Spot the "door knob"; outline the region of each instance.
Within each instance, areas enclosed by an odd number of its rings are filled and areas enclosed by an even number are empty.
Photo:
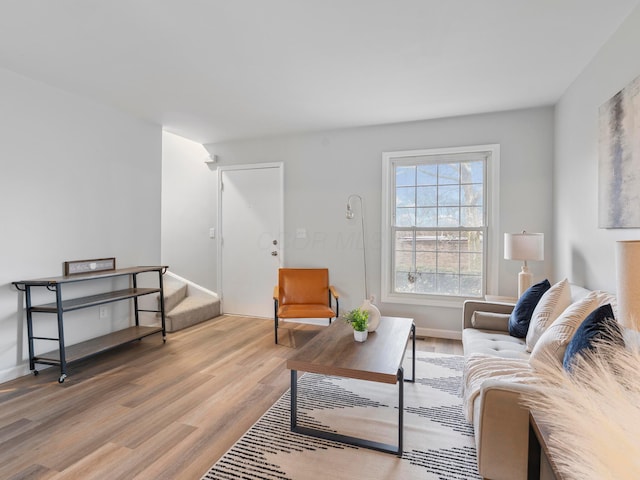
[[[273,256],[277,256],[278,254],[278,252],[276,251],[272,251],[271,254]]]
[[[273,240],[273,245],[277,245],[278,243],[278,241],[277,240]]]

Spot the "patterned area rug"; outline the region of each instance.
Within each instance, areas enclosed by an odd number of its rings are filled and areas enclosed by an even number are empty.
[[[223,479],[271,480],[356,479],[380,479],[425,480],[436,479],[459,480],[478,479],[473,427],[466,423],[462,409],[461,384],[463,357],[422,352],[416,352],[416,383],[405,383],[404,452],[402,457],[307,436],[290,432],[290,392],[285,393],[202,478],[202,480]],[[398,386],[312,374],[307,373],[298,379],[298,425],[397,445]],[[405,365],[405,376],[411,377],[410,358]]]

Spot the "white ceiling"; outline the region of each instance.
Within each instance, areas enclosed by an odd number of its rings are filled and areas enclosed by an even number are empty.
[[[0,67],[116,107],[163,126],[167,130],[206,144],[229,139],[407,121],[554,104],[640,0],[11,0],[0,0]]]

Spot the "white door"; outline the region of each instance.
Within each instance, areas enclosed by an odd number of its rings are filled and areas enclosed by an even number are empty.
[[[263,317],[273,317],[273,289],[277,282],[277,273],[281,263],[281,240],[283,205],[282,164],[266,164],[237,167],[220,167],[219,178],[219,230],[220,234],[219,251],[220,292],[222,297],[222,308],[224,313]]]

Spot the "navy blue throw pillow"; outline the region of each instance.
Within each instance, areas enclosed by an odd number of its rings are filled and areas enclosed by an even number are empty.
[[[540,299],[545,292],[551,288],[550,282],[546,278],[545,280],[532,286],[524,292],[517,302],[510,316],[508,326],[510,335],[515,337],[522,338],[526,337],[530,321],[534,310]]]
[[[571,371],[571,364],[577,355],[590,351],[594,351],[597,347],[597,342],[604,342],[624,347],[624,341],[621,329],[614,317],[614,313],[610,304],[606,304],[591,312],[578,328],[566,348],[563,363],[565,370]]]

